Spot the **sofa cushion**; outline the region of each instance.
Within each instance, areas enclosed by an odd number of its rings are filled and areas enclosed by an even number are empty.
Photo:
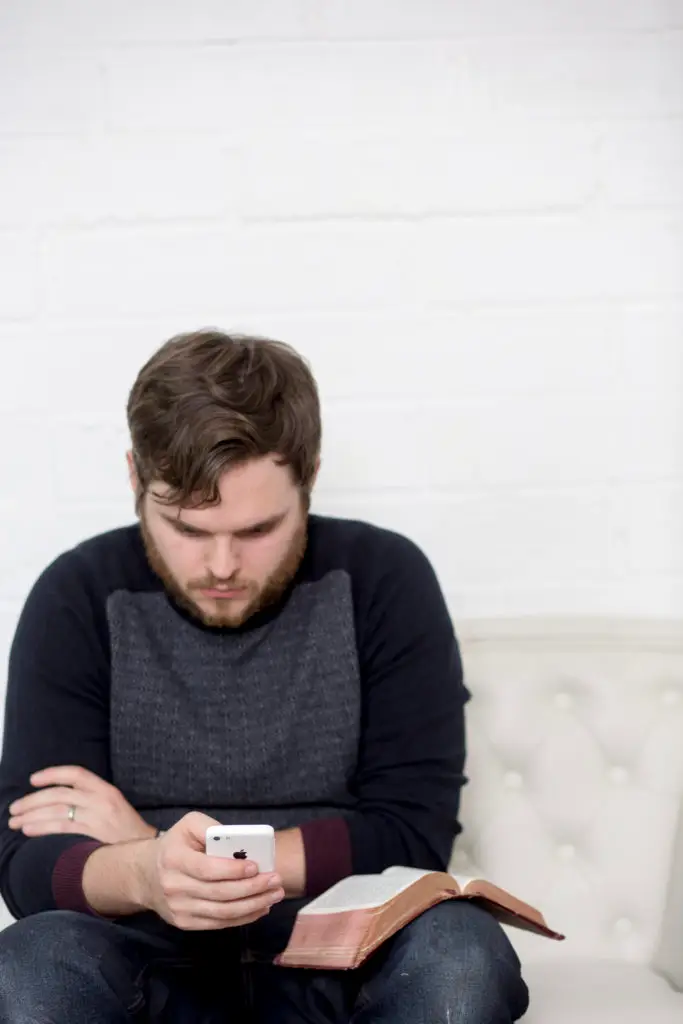
[[[526,963],[523,974],[530,991],[530,1007],[523,1019],[524,1024],[651,1024],[680,1024],[683,1020],[683,993],[676,993],[663,978],[644,966],[613,961],[577,960],[562,963],[548,962]]]

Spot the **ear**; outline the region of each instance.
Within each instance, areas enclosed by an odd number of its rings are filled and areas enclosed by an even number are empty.
[[[310,489],[312,490],[316,482],[320,468],[321,464],[321,457],[322,456],[318,455],[316,461],[314,470],[311,482]]]
[[[139,480],[135,466],[132,450],[128,450],[126,453],[126,458],[130,484],[134,494],[137,495]]]

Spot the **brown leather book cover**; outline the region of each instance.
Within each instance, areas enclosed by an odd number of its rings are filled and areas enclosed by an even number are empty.
[[[502,922],[557,940],[563,940],[565,936],[549,928],[540,911],[486,880],[402,867],[392,867],[379,875],[351,876],[338,883],[299,911],[287,946],[274,962],[280,966],[334,969],[352,969],[358,966],[385,941],[425,910],[446,899],[475,899]]]

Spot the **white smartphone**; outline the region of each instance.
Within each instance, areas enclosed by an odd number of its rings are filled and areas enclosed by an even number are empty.
[[[274,828],[269,825],[216,825],[206,829],[206,851],[207,855],[254,861],[261,872],[271,872],[275,870],[275,849]]]

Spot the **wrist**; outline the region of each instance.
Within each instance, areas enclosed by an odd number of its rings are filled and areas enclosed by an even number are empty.
[[[130,845],[128,852],[129,858],[129,869],[126,874],[127,882],[127,897],[142,910],[149,910],[153,908],[151,880],[155,869],[157,848],[155,830],[153,836]]]
[[[141,839],[117,844],[109,844],[96,849],[88,858],[83,868],[82,887],[86,902],[98,913],[107,916],[128,915],[151,909],[151,879],[156,852],[154,841],[150,839]]]
[[[305,860],[305,853],[302,834],[300,828],[292,828],[280,831],[275,833],[275,849],[276,871],[282,877],[286,898],[296,898],[304,895],[306,879]]]
[[[143,839],[152,839],[157,838],[166,831],[162,829],[145,822],[140,835],[136,838]]]

